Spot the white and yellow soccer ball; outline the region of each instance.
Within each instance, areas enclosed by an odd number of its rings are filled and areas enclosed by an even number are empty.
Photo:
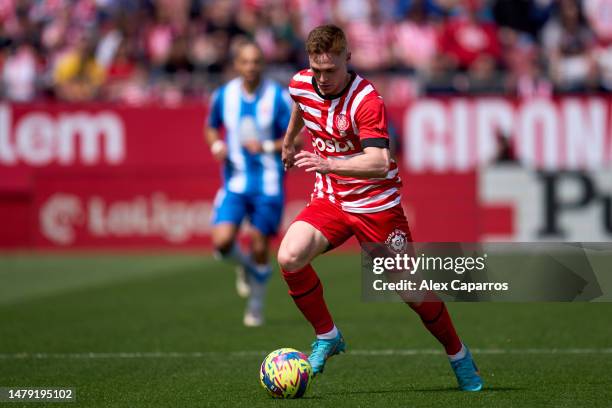
[[[274,398],[299,398],[306,394],[312,379],[312,368],[305,354],[297,350],[290,348],[282,348],[272,352],[266,357],[261,365],[260,372],[260,382],[263,388]]]

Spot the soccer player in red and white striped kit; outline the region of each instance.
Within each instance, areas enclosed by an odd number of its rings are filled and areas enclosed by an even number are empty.
[[[370,82],[348,69],[350,54],[344,32],[335,25],[324,25],[310,31],[306,44],[310,68],[298,72],[289,83],[289,92],[295,103],[283,144],[282,159],[286,170],[294,166],[316,174],[315,186],[310,202],[295,219],[284,236],[278,252],[278,261],[291,296],[299,309],[315,330],[316,336],[309,359],[315,374],[321,373],[328,358],[345,350],[346,346],[343,336],[336,326],[325,303],[322,284],[310,263],[315,257],[342,244],[353,235],[362,243],[370,242],[385,243],[397,237],[411,242],[409,227],[401,206],[401,183],[396,162],[391,158],[384,102]],[[429,332],[443,345],[462,391],[479,391],[482,387],[482,381],[468,348],[460,341],[444,303],[434,293],[429,293],[427,302],[407,303],[419,315]],[[296,154],[293,142],[305,125],[311,137],[315,152],[301,151]]]

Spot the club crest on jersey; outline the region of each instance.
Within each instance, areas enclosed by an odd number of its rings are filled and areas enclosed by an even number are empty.
[[[348,128],[349,126],[349,122],[347,117],[345,114],[339,113],[341,114],[336,115],[334,119],[336,128],[341,132],[345,132]]]
[[[389,234],[385,243],[390,249],[398,253],[405,251],[408,245],[408,238],[406,233],[396,228],[394,231]]]

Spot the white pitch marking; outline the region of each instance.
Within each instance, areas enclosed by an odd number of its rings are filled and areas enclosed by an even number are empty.
[[[219,351],[189,352],[95,352],[73,353],[0,353],[0,360],[47,359],[148,359],[171,358],[190,358],[194,359],[220,357],[244,357],[265,356],[269,351],[244,350],[240,351],[229,351],[225,352]],[[516,349],[480,349],[476,348],[471,350],[474,355],[502,355],[513,354],[546,355],[557,354],[561,355],[580,354],[612,354],[612,348],[558,348],[542,349],[538,348]],[[442,350],[434,349],[390,349],[360,350],[348,350],[347,355],[362,356],[402,356],[425,355],[443,355]]]

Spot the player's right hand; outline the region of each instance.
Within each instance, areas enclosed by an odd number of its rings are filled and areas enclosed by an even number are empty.
[[[292,143],[286,144],[288,143],[283,143],[282,150],[282,160],[284,167],[285,171],[289,170],[294,164],[295,162],[295,158],[296,150],[294,144]]]
[[[216,140],[211,147],[211,152],[213,156],[217,161],[221,162],[225,160],[227,156],[227,146],[225,142],[221,140]]]

